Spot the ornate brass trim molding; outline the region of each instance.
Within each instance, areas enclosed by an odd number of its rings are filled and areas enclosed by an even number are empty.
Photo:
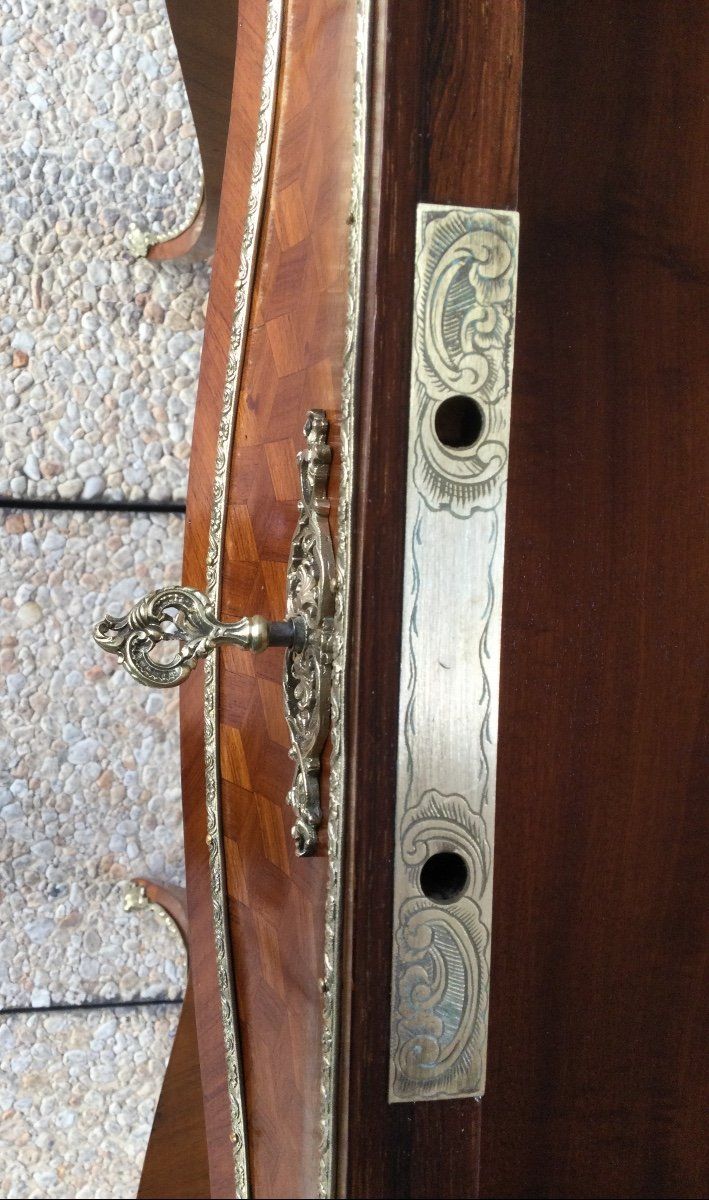
[[[286,719],[291,737],[290,754],[295,763],[294,779],[287,800],[296,811],[296,821],[292,831],[299,856],[314,853],[322,815],[320,803],[320,756],[329,729],[333,624],[335,605],[335,565],[328,520],[329,505],[327,488],[332,452],[327,443],[328,423],[322,410],[309,412],[304,431],[308,445],[298,456],[302,498],[299,504],[299,518],[291,545],[287,574],[286,618],[302,624],[302,636],[286,653],[283,682]]]
[[[160,904],[150,899],[144,885],[132,879],[125,887],[123,899],[123,908],[125,912],[142,912],[148,910],[152,910],[157,919],[165,925],[183,941],[183,934],[174,917]]]
[[[357,0],[353,105],[353,151],[348,266],[347,320],[341,396],[341,462],[336,559],[336,596],[333,641],[333,667],[331,697],[331,743],[328,836],[329,871],[325,910],[321,1090],[321,1152],[319,1178],[319,1197],[326,1200],[336,1195],[336,1114],[339,1058],[340,1016],[340,969],[345,822],[344,818],[346,773],[345,744],[346,716],[345,710],[352,519],[351,507],[354,472],[354,440],[357,413],[356,394],[360,344],[361,306],[361,284],[364,244],[364,208],[367,183],[367,134],[372,0]]]
[[[484,1090],[487,1033],[502,576],[518,231],[517,214],[480,209],[418,205],[408,464],[395,857],[390,1076],[390,1102],[481,1095]],[[439,596],[444,581],[446,602],[443,610]]]
[[[172,241],[188,230],[194,223],[199,213],[203,203],[205,193],[203,171],[200,165],[201,182],[198,197],[188,218],[175,228],[161,233],[156,233],[143,229],[133,221],[125,232],[124,245],[133,258],[143,258],[147,256],[152,247]]]
[[[260,103],[249,196],[235,290],[235,303],[217,445],[214,486],[206,568],[207,595],[218,613],[220,604],[223,544],[226,521],[229,466],[243,361],[244,337],[248,322],[256,267],[256,252],[263,213],[274,124],[277,84],[280,62],[284,0],[268,0],[267,8]],[[212,903],[231,1118],[236,1194],[238,1200],[246,1200],[250,1194],[242,1075],[233,966],[229,938],[225,867],[221,832],[220,763],[218,728],[218,656],[212,655],[206,660],[204,679],[206,803]]]

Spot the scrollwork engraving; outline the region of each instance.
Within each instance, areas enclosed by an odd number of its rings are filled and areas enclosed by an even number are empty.
[[[407,486],[407,524],[404,578],[392,974],[390,1101],[407,1101],[481,1095],[484,1090],[488,1009],[502,568],[517,256],[517,214],[420,204],[418,211]],[[482,424],[469,442],[439,435],[437,412],[452,396],[469,413],[473,401]],[[455,874],[442,877],[445,887],[430,885],[423,877],[434,861],[455,863]]]
[[[476,903],[466,897],[446,907],[435,906],[421,896],[406,900],[400,911],[397,933],[398,961],[398,998],[395,1063],[398,1099],[457,1096],[470,1077],[480,1077],[482,1066],[482,1038],[488,1002],[487,931]]]
[[[394,988],[397,999],[394,1015],[395,1075],[399,1099],[431,1092],[438,1096],[459,1094],[459,1081],[481,1071],[482,1039],[488,997],[487,930],[478,904],[487,886],[492,855],[483,818],[472,811],[466,797],[429,790],[405,813],[400,825],[400,851],[412,884],[417,884],[422,864],[433,854],[443,849],[459,853],[468,867],[468,894],[448,905],[433,904],[422,894],[404,900],[399,910],[396,935],[398,953],[395,964]]]
[[[447,509],[460,518],[467,516],[476,508],[495,508],[506,474],[513,319],[515,295],[517,227],[515,215],[481,210],[450,209],[440,210],[430,205],[425,212],[422,243],[416,266],[416,299],[415,383],[417,407],[414,480],[427,504],[434,509]],[[452,395],[463,395],[475,400],[483,413],[483,430],[472,455],[443,445],[434,431],[437,405]]]

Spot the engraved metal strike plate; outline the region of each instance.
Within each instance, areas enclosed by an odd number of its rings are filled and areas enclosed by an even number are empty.
[[[208,597],[195,589],[178,585],[163,587],[143,597],[124,617],[105,616],[94,628],[94,639],[100,647],[116,656],[133,678],[148,686],[171,687],[181,683],[201,659],[213,653],[218,645],[233,645],[257,653],[271,646],[286,647],[283,678],[284,710],[291,737],[290,755],[295,764],[294,780],[287,799],[297,813],[293,833],[298,855],[309,855],[315,850],[321,816],[319,778],[321,753],[329,727],[333,623],[335,604],[335,565],[328,521],[329,503],[326,492],[332,453],[327,443],[328,423],[322,410],[310,411],[304,429],[307,445],[298,455],[301,486],[298,521],[292,541],[287,572],[286,618],[282,621],[268,622],[262,616],[245,617],[235,622],[220,622]],[[171,654],[164,654],[167,643],[176,647]]]
[[[418,205],[410,404],[396,820],[390,1073],[390,1102],[480,1096],[484,1092],[487,1035],[503,552],[518,235],[518,214],[482,209]]]

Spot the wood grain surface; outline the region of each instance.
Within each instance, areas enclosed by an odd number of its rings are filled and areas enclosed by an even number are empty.
[[[330,442],[336,452],[331,491],[337,497],[340,382],[344,354],[349,198],[351,178],[355,6],[348,0],[290,0],[286,13],[275,132],[240,395],[230,485],[225,549],[222,617],[229,619],[255,610],[274,620],[284,614],[286,564],[297,517],[298,482],[296,454],[303,444],[302,426],[309,407],[324,407],[331,422]],[[254,1196],[311,1196],[317,1189],[320,1140],[320,1053],[326,860],[323,843],[315,858],[297,859],[290,831],[294,816],[285,799],[292,779],[281,689],[282,652],[269,651],[256,661],[246,654],[228,650],[222,657],[220,701],[221,787],[232,940],[237,982],[252,1187]],[[187,514],[185,581],[202,588],[217,431],[250,166],[262,59],[265,5],[242,0],[232,122],[201,378]],[[222,1187],[229,1187],[223,1060],[212,946],[201,947],[200,1048],[204,1045],[203,1076],[208,1093],[210,1155]],[[202,689],[196,675],[183,696],[183,758],[193,796],[189,809],[193,830],[188,852],[193,861],[190,896],[206,938],[209,925],[207,859],[203,847],[203,733],[195,725]]]
[[[194,1009],[194,996],[191,979],[188,978],[182,1009],[154,1118],[143,1164],[137,1200],[158,1200],[169,1195],[176,1200],[196,1200],[210,1197],[207,1148]],[[185,944],[189,945],[189,928],[185,890],[179,887],[159,884],[143,877],[132,881],[143,888],[150,902],[161,906],[177,926]]]
[[[192,982],[188,981],[181,1013],[155,1114],[141,1174],[137,1200],[159,1200],[168,1196],[176,1200],[199,1200],[210,1197],[209,1171],[196,1031]]]
[[[707,548],[701,501],[707,491],[708,427],[699,396],[706,261],[704,228],[706,15],[700,0],[601,0],[591,7],[564,0],[527,0],[520,179],[521,249],[507,532],[488,1079],[485,1101],[387,1105],[392,879],[404,503],[415,205],[419,201],[515,208],[523,11],[522,0],[375,0],[369,186],[358,429],[349,722],[348,846],[338,1194],[354,1198],[476,1196],[490,1196],[702,1196],[707,1186],[699,1114],[705,1109],[699,1038],[706,931],[700,897],[706,719],[701,723]],[[274,146],[230,484],[223,616],[282,615],[285,565],[297,507],[295,457],[307,408],[327,409],[337,452],[350,167],[354,0],[288,0]],[[280,707],[281,656],[272,650],[255,662],[235,650],[223,654],[220,697],[224,823],[254,1197],[314,1196],[318,1154],[319,1013],[325,858],[295,859],[284,798],[292,777]],[[241,0],[232,115],[198,402],[186,524],[185,582],[203,588],[216,440],[258,104],[266,0]],[[202,673],[196,670],[182,688],[183,776],[191,944],[212,1196],[234,1195],[205,837]]]
[[[147,259],[158,261],[182,257],[188,260],[208,257],[214,250],[219,211],[224,164],[229,127],[236,47],[238,0],[208,0],[198,6],[179,0],[166,0],[167,11],[199,144],[203,175],[203,195],[199,209],[190,225],[168,240],[154,243],[148,250]]]
[[[489,1197],[699,1197],[707,1194],[705,1048],[707,719],[706,703],[707,521],[709,430],[706,407],[707,8],[704,3],[527,1],[520,160],[521,245],[507,531],[488,1082],[483,1108],[482,1194]]]
[[[351,670],[348,702],[350,775],[347,801],[350,850],[347,953],[342,967],[350,1000],[349,1026],[342,1035],[350,1057],[343,1070],[341,1160],[339,1194],[350,1197],[468,1197],[477,1195],[479,1106],[474,1100],[388,1105],[391,946],[400,638],[416,205],[418,201],[515,208],[523,4],[488,4],[474,0],[443,4],[430,0],[376,5],[369,230],[359,414],[356,520],[354,538]]]
[[[207,544],[214,482],[217,436],[224,387],[234,295],[248,195],[258,115],[265,28],[266,0],[241,0],[230,121],[216,246],[206,322],[194,425],[185,525],[183,582],[202,590],[206,587]],[[206,823],[204,758],[204,701],[203,668],[199,666],[180,688],[182,783],[186,873],[191,939],[190,951],[209,1162],[211,1197],[231,1197],[235,1192],[231,1130],[221,1012],[217,979]]]
[[[223,615],[227,620],[254,611],[276,620],[284,617],[286,566],[298,512],[299,480],[295,453],[304,445],[302,427],[309,407],[324,408],[330,421],[335,463],[329,490],[337,498],[340,392],[345,339],[349,200],[352,165],[352,98],[354,83],[354,5],[348,0],[292,0],[287,4],[273,150],[240,395],[228,502]],[[230,647],[222,655],[220,718],[224,828],[232,939],[237,981],[253,1193],[259,1197],[307,1197],[316,1195],[320,1150],[320,1088],[323,951],[327,862],[324,828],[316,857],[297,858],[291,832],[295,814],[285,801],[293,777],[282,692],[283,651],[273,650],[256,657]]]

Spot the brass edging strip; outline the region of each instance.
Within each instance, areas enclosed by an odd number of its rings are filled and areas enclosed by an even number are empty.
[[[220,609],[223,548],[227,506],[229,469],[245,344],[256,266],[258,237],[262,221],[274,124],[276,89],[280,60],[284,0],[267,0],[261,96],[248,201],[235,294],[235,300],[217,445],[214,486],[206,567],[206,593],[217,615]],[[245,1200],[250,1195],[243,1086],[234,975],[229,936],[228,911],[221,816],[218,704],[219,685],[217,653],[205,659],[204,693],[206,804],[212,905],[231,1120],[236,1197]]]
[[[321,1200],[327,1200],[336,1194],[337,1105],[340,1023],[340,972],[345,824],[344,815],[346,771],[345,746],[346,717],[345,706],[349,609],[354,443],[361,318],[361,284],[363,263],[369,69],[372,0],[357,0],[354,91],[353,96],[353,156],[348,261],[347,315],[341,398],[341,466],[336,557],[336,594],[331,701],[331,745],[328,832],[329,870],[325,916],[321,1090],[321,1146],[319,1193]]]
[[[407,480],[395,848],[389,1101],[402,1102],[481,1096],[484,1091],[487,1041],[500,645],[506,489],[517,268],[518,214],[479,208],[418,204],[417,215]]]
[[[201,177],[200,188],[196,203],[188,218],[184,219],[177,227],[158,234],[142,229],[134,223],[130,224],[125,235],[124,244],[129,253],[136,258],[145,258],[154,246],[161,245],[174,240],[189,230],[196,220],[205,198],[204,176],[202,167],[200,166]]]

